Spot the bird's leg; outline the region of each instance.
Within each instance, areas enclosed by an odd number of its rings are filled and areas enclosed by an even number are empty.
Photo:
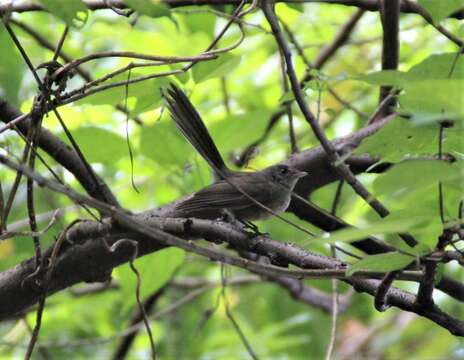
[[[245,229],[250,229],[254,236],[257,236],[268,235],[268,233],[263,233],[259,231],[258,226],[253,223],[250,221],[245,220],[238,218],[237,219],[238,221],[243,224]]]
[[[246,229],[251,230],[254,236],[267,235],[266,233],[261,233],[256,225],[249,221],[236,217],[230,210],[226,209],[222,209],[221,212],[221,220],[227,222],[231,224],[238,225],[239,223],[241,227],[246,230]]]

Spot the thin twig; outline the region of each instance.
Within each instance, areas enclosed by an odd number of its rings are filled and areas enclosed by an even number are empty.
[[[58,58],[61,52],[62,47],[64,43],[64,41],[68,33],[69,27],[66,25],[61,37],[56,47],[53,57],[52,61],[56,61]]]
[[[7,130],[8,130],[14,127],[20,122],[26,120],[30,115],[30,113],[26,113],[19,116],[6,124],[2,127],[0,129],[0,134]]]
[[[202,54],[195,56],[178,57],[176,56],[162,56],[146,54],[142,54],[128,51],[106,51],[108,52],[93,53],[74,60],[64,65],[53,73],[52,78],[57,78],[60,74],[67,73],[74,68],[85,63],[93,60],[118,57],[138,59],[151,61],[162,62],[166,64],[173,64],[183,62],[187,62],[204,60],[216,58],[214,54]]]
[[[121,340],[116,348],[112,357],[113,360],[118,360],[125,359],[130,349],[133,344],[139,329],[127,334],[121,338]],[[167,289],[171,288],[172,280],[173,276],[172,275],[171,280],[148,296],[144,301],[143,304],[146,314],[149,314],[153,309]],[[130,326],[139,325],[143,324],[143,314],[137,306],[133,313],[131,317],[131,321]]]
[[[55,210],[53,213],[52,217],[48,224],[45,227],[45,228],[41,230],[36,232],[26,231],[20,232],[22,231],[6,231],[0,234],[0,241],[3,240],[13,237],[20,236],[41,236],[47,232],[55,223],[58,216],[59,210]]]
[[[338,34],[330,44],[323,48],[313,64],[309,59],[304,52],[303,47],[301,46],[293,32],[287,24],[281,19],[279,20],[290,41],[301,58],[307,67],[306,72],[303,78],[300,82],[300,86],[304,86],[304,84],[311,79],[310,72],[313,68],[319,70],[323,67],[330,57],[334,55],[337,49],[345,44],[348,40],[351,33],[363,14],[363,12],[356,12],[340,30]],[[340,104],[356,113],[356,114],[362,118],[366,118],[368,116],[345,100],[334,90],[330,84],[327,84],[328,91]]]
[[[33,107],[38,106],[38,109],[34,109],[32,112],[32,121],[29,134],[29,138],[32,144],[31,149],[36,150],[38,136],[40,133],[42,123],[43,113],[45,106],[45,101],[42,96],[42,100],[37,99],[38,105],[34,104]],[[27,360],[31,358],[32,354],[40,332],[42,317],[45,305],[46,294],[44,293],[40,296],[36,318],[36,322],[34,327],[32,333],[26,353],[25,358]],[[34,199],[34,183],[33,179],[27,178],[27,206],[29,221],[31,232],[36,234],[38,229],[36,219]],[[42,266],[42,254],[40,240],[40,236],[33,235],[32,238],[34,244],[35,254],[35,265],[36,269],[34,273],[29,275],[25,280],[35,277],[39,272]],[[35,151],[31,151],[29,159],[29,166],[34,172],[35,164]]]
[[[231,114],[229,97],[227,86],[227,81],[225,76],[222,76],[220,79],[221,87],[223,98],[223,102],[225,110],[227,115],[229,115]]]
[[[4,25],[7,30],[7,31],[21,54],[23,59],[26,63],[33,76],[38,84],[40,89],[42,88],[42,83],[34,67],[24,49],[13,31],[7,21],[3,16],[2,19]]]
[[[332,300],[331,323],[331,329],[330,334],[329,343],[327,347],[325,359],[330,360],[332,357],[334,352],[335,346],[337,327],[337,321],[339,310],[339,303],[338,282],[336,279],[332,279]],[[343,180],[338,183],[335,195],[332,204],[331,215],[335,216],[337,211],[338,206],[341,198],[344,181]],[[337,259],[336,246],[334,245],[330,245],[331,255],[334,259]]]
[[[132,271],[136,277],[136,289],[135,293],[138,306],[141,313],[146,330],[149,337],[152,355],[152,359],[155,360],[157,356],[155,344],[149,323],[148,318],[145,307],[141,300],[140,296],[141,278],[140,274],[134,264],[135,259],[138,257],[138,244],[136,241],[129,239],[121,239],[116,241],[112,246],[108,248],[110,252],[115,252],[121,244],[130,244],[133,248],[133,255],[129,261],[129,265]]]
[[[241,341],[244,345],[249,355],[252,359],[257,360],[258,358],[250,343],[241,329],[238,323],[235,319],[229,306],[226,294],[226,290],[227,284],[225,273],[225,265],[221,262],[221,281],[222,285],[221,290],[221,294],[226,314],[226,315],[231,322],[235,330],[239,336]]]
[[[291,154],[297,153],[298,151],[295,134],[294,128],[292,108],[291,106],[292,100],[288,100],[283,102],[283,106],[287,115],[288,121],[289,130],[290,146]],[[287,94],[289,91],[288,81],[287,80],[285,66],[285,60],[281,51],[279,51],[280,58],[281,78],[283,91],[283,95]]]
[[[45,160],[41,154],[33,147],[31,142],[22,134],[20,130],[15,127],[15,129],[17,133],[21,138],[24,142],[24,143],[28,145],[30,149],[34,154],[50,173],[60,184],[64,185],[64,182],[50,166]],[[97,221],[100,221],[95,214],[93,214],[91,210],[84,204],[76,204],[79,206],[83,208],[90,216],[92,218]]]
[[[129,110],[127,104],[128,99],[129,95],[129,88],[128,84],[126,84],[125,89],[124,107],[126,114],[126,122],[125,126],[126,140],[127,145],[129,154],[130,164],[131,182],[133,189],[137,192],[135,193],[139,193],[139,191],[135,183],[134,178],[134,164],[133,153],[130,140],[129,133]],[[129,70],[127,77],[127,81],[131,80],[130,79],[131,71]]]
[[[208,53],[217,45],[220,40],[224,35],[232,24],[234,22],[238,24],[240,29],[241,29],[243,36],[243,31],[240,23],[235,20],[236,17],[239,17],[241,11],[245,5],[246,4],[246,0],[241,0],[240,4],[237,7],[234,11],[231,18],[230,18],[226,24],[215,38],[206,49],[203,53]],[[194,66],[198,61],[199,60],[194,60],[189,64],[185,65],[182,69],[184,72],[188,70]]]
[[[6,230],[7,226],[7,220],[15,198],[21,180],[22,174],[18,172],[16,175],[12,185],[5,205],[3,209],[3,214],[2,216],[5,228]],[[24,147],[23,152],[21,158],[21,163],[25,163],[28,157],[29,153],[30,147],[28,143],[26,143]]]
[[[464,45],[464,41],[439,24],[435,24],[435,23],[430,15],[421,5],[420,3],[416,2],[413,3],[408,0],[403,0],[403,4],[404,3],[410,6],[414,6],[417,13],[432,26],[439,32],[451,41],[461,48],[461,53]]]
[[[331,328],[329,342],[326,352],[325,360],[329,360],[332,359],[333,354],[335,347],[336,336],[337,328],[337,321],[339,309],[338,281],[336,279],[332,279],[331,284],[332,282],[332,301],[331,324]],[[334,246],[331,246],[331,253],[332,257],[336,258],[336,251]]]

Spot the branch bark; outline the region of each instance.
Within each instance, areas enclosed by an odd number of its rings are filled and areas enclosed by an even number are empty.
[[[291,0],[280,0],[276,2],[293,3],[321,3],[355,7],[369,11],[379,11],[378,0]],[[162,2],[172,7],[179,7],[197,5],[197,6],[206,5],[238,5],[242,0],[163,0]],[[34,11],[44,11],[43,7],[36,3],[31,1],[16,1],[13,6],[11,3],[0,5],[0,15],[10,12],[18,12],[18,13]],[[90,10],[95,10],[108,9],[109,7],[105,0],[85,0],[83,1]],[[408,2],[401,2],[401,12],[406,13],[420,13],[417,4]],[[112,0],[111,4],[114,8],[125,9],[127,5],[121,0]],[[460,19],[464,19],[464,11],[460,10],[448,16],[453,18]]]
[[[382,70],[395,70],[398,68],[399,58],[399,49],[400,45],[399,38],[399,30],[400,0],[381,0],[381,11],[379,12],[383,29],[382,54]],[[391,98],[380,113],[377,115],[381,118],[392,113],[397,102],[395,97],[391,97]],[[382,103],[390,94],[393,88],[390,86],[382,86],[380,89],[379,103]]]

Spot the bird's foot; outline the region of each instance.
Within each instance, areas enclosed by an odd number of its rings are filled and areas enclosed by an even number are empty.
[[[244,228],[249,230],[253,233],[254,237],[261,236],[265,236],[270,234],[266,233],[260,232],[258,226],[253,223],[249,221],[241,219],[237,219],[243,226],[244,224]]]

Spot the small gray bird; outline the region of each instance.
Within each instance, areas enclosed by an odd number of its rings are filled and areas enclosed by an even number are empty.
[[[291,194],[298,180],[308,174],[286,165],[274,165],[257,172],[232,171],[225,164],[219,152],[198,113],[185,94],[172,83],[170,88],[163,95],[165,99],[173,120],[189,142],[211,166],[215,174],[216,181],[212,184],[191,195],[176,205],[168,216],[179,217],[190,217],[206,219],[215,219],[221,216],[222,211],[227,211],[231,213],[238,219],[245,221],[261,219],[272,216],[268,211],[253,201],[249,197],[277,213],[284,211],[289,205],[291,198]]]

